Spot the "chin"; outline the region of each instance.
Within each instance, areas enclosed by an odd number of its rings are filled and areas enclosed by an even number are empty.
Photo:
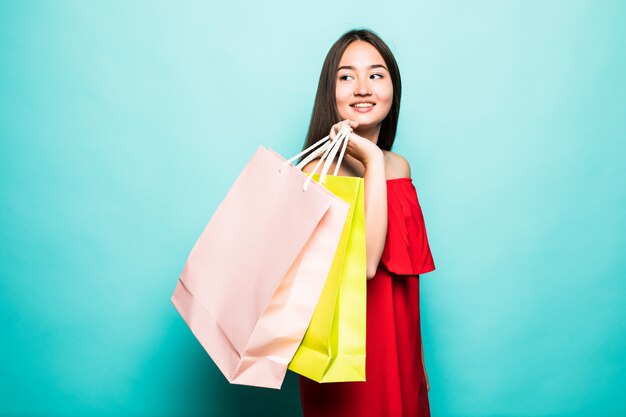
[[[362,129],[360,128],[366,129],[380,125],[384,119],[380,119],[375,117],[371,117],[370,115],[364,115],[356,114],[358,115],[353,115],[349,118],[354,121],[360,124],[357,129]]]

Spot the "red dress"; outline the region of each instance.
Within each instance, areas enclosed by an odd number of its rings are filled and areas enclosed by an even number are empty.
[[[430,272],[435,268],[428,242],[422,213],[415,188],[410,178],[387,179],[388,201],[388,229],[384,251],[375,277],[367,282],[366,367],[366,382],[318,383],[300,375],[301,402],[304,417],[421,417],[430,416],[429,404],[421,352],[420,316],[419,311],[419,274]]]

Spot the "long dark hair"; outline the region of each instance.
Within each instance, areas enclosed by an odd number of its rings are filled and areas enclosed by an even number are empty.
[[[390,74],[393,88],[393,97],[390,111],[382,122],[377,144],[382,150],[391,150],[396,134],[400,107],[401,91],[401,79],[399,69],[395,58],[386,43],[376,34],[372,31],[367,29],[354,29],[345,33],[332,45],[323,63],[311,118],[303,149],[306,148],[327,135],[332,125],[341,121],[338,114],[335,95],[337,70],[341,57],[349,44],[358,40],[367,42],[376,48],[383,58]]]

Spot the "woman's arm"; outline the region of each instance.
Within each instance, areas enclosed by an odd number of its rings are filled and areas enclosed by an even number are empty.
[[[370,155],[362,161],[365,168],[364,175],[364,192],[365,214],[366,238],[366,268],[367,280],[374,277],[384,249],[386,238],[388,220],[387,203],[387,187],[386,183],[384,154],[380,149],[376,147],[380,152],[376,152],[372,151]]]
[[[366,273],[368,280],[374,277],[383,252],[386,239],[387,225],[387,192],[385,172],[385,160],[384,155],[378,147],[374,145],[378,151],[371,150],[371,156],[365,159],[364,168],[364,196],[365,216],[366,238]],[[316,166],[318,159],[310,162],[303,167],[302,171],[309,174]],[[345,176],[354,176],[354,173],[348,170],[342,165],[339,170],[338,174]],[[330,166],[329,172],[333,171],[335,167],[335,161]]]
[[[385,156],[382,150],[373,142],[356,134],[352,133],[348,142],[345,153],[362,164],[363,168],[366,239],[366,270],[367,280],[375,276],[383,251],[386,239],[387,227],[387,196]],[[338,175],[355,176],[354,170],[346,169],[345,164],[341,164]],[[303,168],[303,172],[311,172],[317,163],[317,159],[310,162]],[[335,166],[335,160],[330,167],[329,173],[333,171]],[[341,123],[332,127],[339,129]],[[330,133],[333,138],[336,131]]]
[[[401,156],[392,152],[387,152],[385,157],[381,150],[382,158],[382,163],[377,156],[364,160],[365,170],[365,204],[367,259],[367,279],[373,278],[376,273],[385,246],[388,221],[387,200],[387,188],[386,179],[389,175],[393,178],[402,177],[411,177],[409,163]]]

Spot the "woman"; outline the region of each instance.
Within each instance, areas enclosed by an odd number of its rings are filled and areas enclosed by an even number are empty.
[[[343,124],[349,124],[353,130],[338,175],[364,177],[367,272],[366,382],[327,383],[321,384],[300,376],[301,399],[304,417],[324,416],[373,417],[429,416],[428,385],[423,362],[419,314],[419,275],[435,269],[416,192],[411,179],[410,167],[406,159],[391,151],[396,132],[400,106],[401,82],[396,60],[388,47],[374,32],[367,30],[353,30],[344,34],[330,49],[323,65],[311,120],[304,149],[325,135],[332,124],[330,135],[333,139]],[[303,172],[311,172],[318,161],[314,160],[304,167]]]

